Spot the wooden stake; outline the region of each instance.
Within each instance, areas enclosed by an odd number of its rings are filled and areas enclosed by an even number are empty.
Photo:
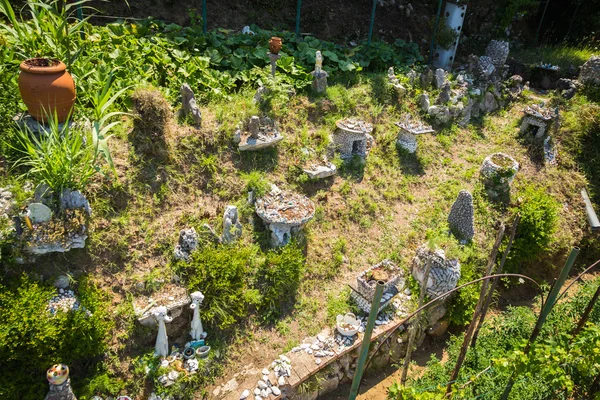
[[[577,326],[572,333],[573,338],[579,334],[588,320],[592,310],[596,302],[600,296],[600,284],[596,291],[590,300]]]
[[[474,332],[473,337],[471,344],[471,348],[475,348],[479,332],[482,325],[484,321],[488,310],[490,305],[493,298],[493,294],[497,287],[499,281],[498,277],[492,281],[491,286],[489,291],[478,322]],[[509,241],[506,248],[497,271],[494,273],[498,274],[502,273],[508,254],[512,246],[516,233],[518,225],[520,221],[520,216],[521,215],[517,214],[513,223],[511,230]]]
[[[465,335],[457,361],[451,377],[446,389],[446,396],[450,395],[452,391],[452,385],[456,380],[465,358],[474,329],[485,299],[489,282],[487,279],[482,284],[479,299],[477,304],[470,324]],[[492,251],[490,255],[484,276],[488,276],[490,275],[496,260],[499,248],[503,239],[505,228],[504,224],[501,224]]]
[[[412,325],[408,345],[407,352],[405,356],[401,378],[401,384],[404,385],[407,378],[407,374],[409,366],[411,359],[412,352],[417,330],[419,326],[420,316]],[[427,285],[430,272],[431,263],[431,259],[432,258],[428,257],[426,268],[424,274],[424,278],[423,283],[420,288],[420,295],[418,304],[418,308],[422,306],[427,290]]]

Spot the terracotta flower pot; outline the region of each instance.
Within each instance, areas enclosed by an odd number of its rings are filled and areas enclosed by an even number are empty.
[[[278,54],[281,49],[282,45],[282,39],[278,37],[272,37],[269,42],[269,48],[271,53],[274,54]]]
[[[41,122],[45,120],[47,115],[52,115],[56,114],[59,122],[64,122],[72,111],[76,97],[75,84],[70,74],[66,71],[66,67],[64,63],[55,59],[34,58],[23,61],[20,65],[19,86],[21,96],[23,101],[27,107],[30,114],[37,120]]]

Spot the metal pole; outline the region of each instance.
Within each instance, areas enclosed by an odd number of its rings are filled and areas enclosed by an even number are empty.
[[[376,10],[377,0],[373,0],[373,4],[371,18],[370,26],[369,30],[367,47],[369,47],[371,43],[373,30],[375,18]]]
[[[300,38],[300,24],[301,12],[301,8],[302,0],[298,0],[297,5],[296,21],[295,32],[297,38]]]
[[[380,305],[381,298],[383,293],[384,283],[383,281],[378,281],[375,289],[375,293],[372,302],[368,320],[363,337],[363,342],[362,342],[360,355],[357,363],[349,396],[349,400],[355,400],[358,394],[358,391],[364,370],[365,365],[369,351],[372,333]]]
[[[474,332],[471,344],[471,348],[475,348],[479,332],[482,325],[484,321],[495,291],[499,281],[498,279],[494,279],[492,283],[485,302],[481,312],[477,326]],[[499,274],[503,272],[504,265],[513,243],[516,233],[517,228],[520,220],[520,216],[521,215],[517,214],[514,221],[512,226],[508,244],[503,254],[501,261],[497,270],[496,269],[496,274]]]
[[[442,1],[444,0],[439,0],[437,14],[432,37],[430,45],[428,60],[428,64],[431,64],[432,62],[433,55],[435,42],[439,23],[441,13],[442,5]]]
[[[419,325],[420,317],[417,321],[412,324],[407,350],[404,360],[403,368],[401,378],[401,385],[404,385],[406,381],[414,343],[416,336],[417,329],[419,329]],[[431,258],[428,258],[423,280],[420,290],[420,295],[418,304],[418,308],[422,306],[427,290],[427,285],[430,273],[431,262]]]
[[[203,33],[206,34],[207,32],[207,9],[206,0],[203,0],[202,3],[202,9],[203,27]]]
[[[473,333],[476,327],[479,316],[486,298],[489,281],[485,280],[482,284],[479,299],[475,308],[471,322],[465,334],[461,348],[453,371],[449,382],[446,389],[446,396],[449,396],[452,392],[452,386],[458,377],[461,368],[466,356]],[[489,257],[485,273],[485,276],[489,276],[495,263],[500,245],[504,236],[505,228],[504,224],[501,224],[491,253]]]
[[[539,35],[543,21],[545,17],[545,16],[550,0],[547,0],[541,17],[540,22],[537,29],[536,34],[534,41],[534,45],[536,45],[537,44]]]
[[[580,249],[574,246],[560,274],[552,288],[545,303],[527,344],[524,350],[524,354],[528,354],[531,346],[538,336],[545,321],[555,304],[560,290],[569,274],[571,269],[580,250]],[[504,392],[502,395],[501,400],[507,400],[514,385],[514,380],[515,376],[514,373],[510,377]]]
[[[600,230],[600,222],[591,202],[591,201],[585,188],[580,192],[584,201],[588,221],[591,227],[592,231]]]

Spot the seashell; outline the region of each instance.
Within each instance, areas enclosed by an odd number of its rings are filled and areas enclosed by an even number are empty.
[[[257,395],[256,397],[255,395],[255,400],[263,400],[262,397]]]
[[[285,379],[282,375],[280,378],[279,376],[278,382],[278,386],[284,386],[285,384]]]
[[[281,390],[277,387],[275,386],[271,388],[272,390],[273,395],[278,396],[282,395],[281,394]]]
[[[265,399],[269,397],[269,394],[266,389],[262,389],[264,390],[261,390],[261,396],[264,400]]]
[[[265,368],[262,370],[262,374],[265,375],[269,375],[269,370]]]
[[[282,361],[286,363],[291,364],[291,360],[286,356],[284,355],[280,355],[279,357],[281,361]]]
[[[270,382],[269,381],[269,379],[268,375],[263,375],[262,380],[266,383]]]
[[[320,365],[322,361],[320,358],[316,358],[315,361],[316,365]]]
[[[244,400],[249,397],[250,393],[249,390],[245,390],[241,393],[240,398],[240,400]]]
[[[262,390],[267,388],[267,386],[265,382],[261,380],[262,381],[258,381],[257,386],[258,388]]]

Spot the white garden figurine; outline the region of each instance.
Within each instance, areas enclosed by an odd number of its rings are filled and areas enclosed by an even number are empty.
[[[316,55],[315,71],[317,74],[322,72],[323,57],[320,51],[318,51],[317,50]]]
[[[192,304],[191,302],[190,307],[193,311],[193,318],[191,324],[191,330],[190,334],[193,340],[197,341],[204,338],[205,336],[199,314],[199,307],[202,303],[204,299],[204,295],[200,291],[196,291],[191,294]]]
[[[169,349],[168,340],[165,323],[172,322],[172,317],[167,316],[167,308],[163,306],[155,307],[152,312],[158,324],[158,332],[155,347],[155,357],[166,357],[169,353]]]

